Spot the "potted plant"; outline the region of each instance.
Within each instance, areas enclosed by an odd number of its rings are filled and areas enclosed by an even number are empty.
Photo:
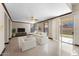
[[[14,27],[12,30],[12,36],[13,38],[16,34],[16,29]]]

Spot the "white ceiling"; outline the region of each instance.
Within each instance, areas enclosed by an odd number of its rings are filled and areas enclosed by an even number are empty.
[[[35,17],[40,21],[42,21],[47,19],[50,18],[61,15],[66,13],[71,12],[71,10],[68,6],[67,4],[63,3],[7,3],[5,4],[11,16],[14,21],[26,21],[31,20],[29,19],[33,16]]]

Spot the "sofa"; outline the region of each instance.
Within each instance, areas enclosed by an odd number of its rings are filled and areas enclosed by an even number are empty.
[[[19,49],[21,49],[23,51],[36,47],[37,43],[36,45],[36,38],[32,36],[29,37],[25,36],[20,36],[22,37],[18,37]]]
[[[38,45],[41,45],[49,43],[48,42],[48,35],[47,37],[46,33],[42,32],[34,32],[34,36],[36,37],[36,41]]]

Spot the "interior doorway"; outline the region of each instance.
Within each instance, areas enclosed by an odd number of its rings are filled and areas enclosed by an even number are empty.
[[[49,28],[48,25],[48,21],[45,21],[44,24],[44,32],[48,35]]]

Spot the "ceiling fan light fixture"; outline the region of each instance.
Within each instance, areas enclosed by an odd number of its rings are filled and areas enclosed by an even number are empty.
[[[35,22],[39,19],[37,19],[35,18],[37,17],[32,16],[32,21]]]

